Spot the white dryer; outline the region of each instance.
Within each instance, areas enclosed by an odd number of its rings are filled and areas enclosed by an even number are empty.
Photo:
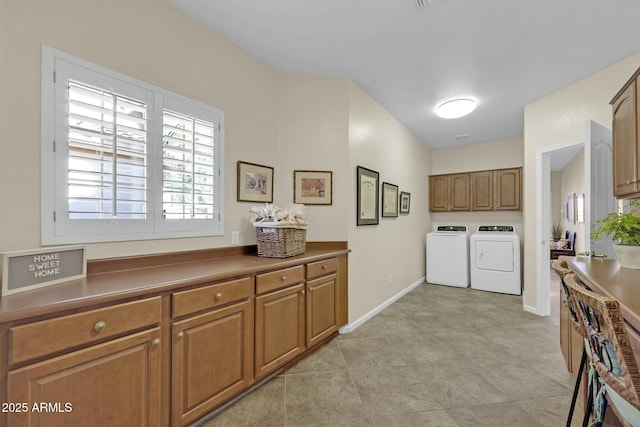
[[[519,295],[522,293],[521,284],[520,257],[520,240],[513,226],[480,226],[477,231],[470,236],[471,288],[480,290]]]
[[[428,283],[467,288],[470,282],[469,269],[469,234],[466,226],[438,226],[435,230],[427,234],[426,239],[426,277]]]

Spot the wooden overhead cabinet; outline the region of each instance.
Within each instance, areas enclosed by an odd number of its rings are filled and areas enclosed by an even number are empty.
[[[613,158],[614,184],[613,195],[620,198],[640,198],[640,187],[639,183],[640,169],[638,154],[639,146],[638,136],[640,123],[638,101],[638,82],[640,71],[639,69],[627,82],[611,101],[613,109]]]
[[[476,211],[490,211],[494,209],[494,171],[480,171],[471,173],[471,210]]]
[[[514,168],[512,169],[503,169],[494,171],[495,177],[495,210],[521,210],[521,168]]]
[[[429,176],[429,186],[430,190],[429,207],[431,212],[517,210],[521,210],[521,168],[507,168],[509,169],[490,170],[456,174],[436,175]]]
[[[456,174],[450,175],[450,184],[451,188],[450,197],[450,211],[470,211],[470,174],[466,173],[462,174]]]
[[[444,212],[449,211],[449,201],[450,197],[449,190],[449,175],[438,175],[429,177],[429,201],[430,211],[435,212]]]

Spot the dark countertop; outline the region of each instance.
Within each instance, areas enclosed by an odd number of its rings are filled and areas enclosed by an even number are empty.
[[[626,321],[636,329],[636,331],[640,331],[640,270],[636,269],[620,268],[618,261],[597,258],[577,257],[561,257],[568,262],[569,268],[577,274],[579,278],[589,286],[595,288],[594,291],[618,300],[621,307],[621,312]]]
[[[37,316],[45,316],[57,313],[120,300],[135,299],[193,285],[201,284],[285,268],[346,254],[350,251],[345,248],[322,246],[308,249],[304,254],[284,259],[263,258],[253,254],[244,254],[209,258],[192,261],[88,274],[86,278],[52,285],[48,287],[16,294],[0,297],[0,322],[16,321]]]

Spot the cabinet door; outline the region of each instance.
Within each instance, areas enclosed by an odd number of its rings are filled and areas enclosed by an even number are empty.
[[[449,211],[449,176],[447,175],[429,176],[429,209],[433,212]]]
[[[570,347],[570,331],[571,327],[566,294],[562,291],[560,292],[559,315],[560,348],[568,371],[572,372],[571,354]]]
[[[515,168],[513,169],[507,169],[497,170],[495,173],[495,210],[521,210],[521,168]]]
[[[471,173],[471,210],[476,211],[490,211],[494,209],[494,194],[493,192],[494,188],[493,183],[494,171],[482,171],[480,172],[475,172]]]
[[[463,174],[457,174],[451,175],[450,182],[450,211],[470,211],[470,173],[465,173]]]
[[[637,124],[637,84],[634,80],[628,87],[616,100],[613,105],[613,135],[614,191],[614,196],[623,196],[638,192],[638,181]]]
[[[306,302],[307,308],[307,347],[310,347],[328,337],[336,331],[338,322],[337,277],[336,273],[331,275],[307,282]]]
[[[14,427],[31,426],[66,427],[71,426],[160,426],[161,378],[161,363],[160,330],[156,329],[128,336],[10,371],[8,375],[7,402],[26,402],[29,409],[27,413],[10,413],[7,424]]]
[[[229,398],[248,388],[252,380],[252,309],[251,302],[247,301],[196,316],[174,323],[172,327],[173,340],[172,355],[172,378],[173,426],[185,425],[201,417]]]
[[[265,376],[294,358],[305,350],[305,291],[304,284],[300,284],[256,297],[255,340],[255,377],[258,379]]]

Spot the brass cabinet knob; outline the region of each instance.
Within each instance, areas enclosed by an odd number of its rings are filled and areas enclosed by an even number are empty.
[[[94,330],[97,332],[99,332],[105,329],[107,325],[108,324],[104,321],[98,321],[94,326]]]
[[[302,290],[301,293],[303,295],[307,292],[304,290]]]
[[[215,294],[214,299],[217,301],[221,299],[222,298],[222,294],[223,293],[219,292]]]
[[[177,338],[182,338],[184,336],[184,332],[182,330],[180,333],[179,331],[176,335]]]
[[[325,266],[324,264],[321,268],[323,269],[321,270],[326,270],[327,268],[326,264]]]
[[[161,341],[160,338],[156,338],[152,340],[151,344],[154,348],[155,347],[159,345]]]
[[[286,276],[282,276],[281,279],[283,281],[287,280],[286,279]]]

